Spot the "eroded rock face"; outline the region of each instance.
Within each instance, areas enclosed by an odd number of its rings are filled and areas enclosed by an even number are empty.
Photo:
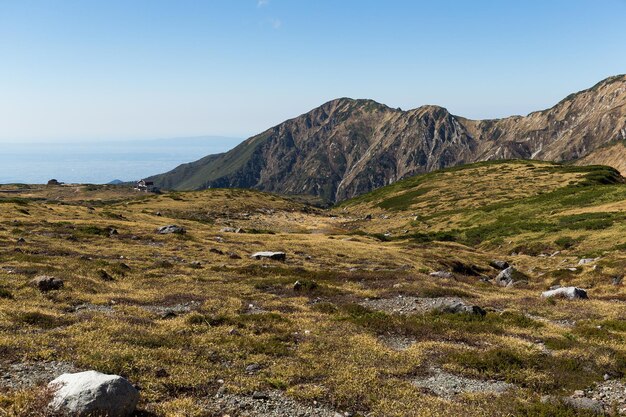
[[[581,299],[588,299],[587,292],[583,289],[576,287],[562,287],[551,290],[543,292],[541,296],[543,298],[562,298],[570,300]]]
[[[118,417],[130,417],[135,410],[139,397],[138,391],[125,379],[116,375],[108,375],[93,371],[87,371],[71,374],[64,374],[49,383],[49,387],[56,392],[49,406],[53,411],[79,417],[95,416]]]

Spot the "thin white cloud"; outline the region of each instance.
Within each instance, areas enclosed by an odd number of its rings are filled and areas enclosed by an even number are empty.
[[[274,18],[269,20],[273,28],[277,30],[278,29],[280,29],[282,25],[282,21],[280,19]]]
[[[268,5],[270,0],[258,0],[257,3],[257,7],[260,8]]]

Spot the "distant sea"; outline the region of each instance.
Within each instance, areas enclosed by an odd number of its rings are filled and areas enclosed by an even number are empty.
[[[0,143],[0,183],[24,183],[35,184],[44,183],[53,178],[66,183],[82,183],[103,184],[115,180],[132,181],[168,171],[183,163],[194,161],[208,155],[227,151],[240,143],[243,139],[210,136],[187,138],[148,140],[70,143],[40,143],[10,144]]]

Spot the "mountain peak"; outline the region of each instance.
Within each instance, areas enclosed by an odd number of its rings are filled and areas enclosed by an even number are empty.
[[[352,197],[409,176],[471,162],[496,159],[534,159],[564,161],[579,159],[608,143],[626,138],[626,75],[620,75],[605,79],[593,87],[571,95],[550,109],[521,116],[490,120],[471,120],[449,114],[446,108],[435,105],[425,105],[412,110],[402,111],[368,99],[336,98],[309,112],[280,124],[248,140],[225,154],[210,156],[151,179],[162,188],[197,189],[212,187],[252,188],[283,194],[308,194],[332,202]]]

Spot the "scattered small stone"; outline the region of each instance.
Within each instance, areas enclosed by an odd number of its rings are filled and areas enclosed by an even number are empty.
[[[186,233],[186,229],[182,227],[175,225],[166,225],[168,226],[164,226],[157,229],[157,233],[160,234],[173,234],[171,233],[178,234],[184,234]]]
[[[619,276],[614,276],[612,279],[612,284],[616,286],[621,285],[622,282],[624,277],[623,275],[617,275]]]
[[[72,363],[57,361],[44,361],[30,362],[24,361],[13,363],[0,363],[0,375],[2,375],[2,381],[0,384],[0,389],[20,390],[37,386],[46,383],[64,373],[73,372],[77,370]]]
[[[562,400],[567,405],[575,409],[589,411],[595,414],[601,415],[605,414],[601,403],[595,400],[589,398],[581,397],[567,397]]]
[[[468,378],[448,373],[438,369],[433,369],[431,375],[425,377],[417,378],[412,382],[414,386],[427,389],[431,391],[436,395],[443,398],[450,399],[462,394],[469,393],[488,393],[501,394],[510,389],[514,388],[514,385],[499,381],[488,381]]]
[[[117,229],[113,228],[109,228],[109,236],[119,235],[119,231],[118,233]]]
[[[209,252],[221,255],[224,255],[224,252],[221,250],[215,248],[211,248],[209,251]]]
[[[227,392],[221,393],[214,399],[207,404],[207,411],[212,415],[224,417],[246,416],[265,417],[350,417],[328,408],[316,401],[306,402],[301,402],[291,398],[283,392],[277,391],[270,391],[265,393],[267,397],[261,401],[256,399],[251,395],[232,394]]]
[[[262,367],[260,364],[254,363],[246,366],[245,371],[246,373],[251,374],[255,373],[262,369]]]
[[[446,279],[452,278],[453,276],[453,274],[449,272],[445,271],[437,271],[429,273],[429,276]]]
[[[576,287],[562,287],[556,289],[543,292],[541,295],[542,298],[551,298],[556,297],[563,298],[571,300],[578,299],[588,299],[587,292],[583,289]]]
[[[252,395],[252,398],[256,400],[269,400],[269,398],[270,398],[268,394],[260,391],[254,391]]]
[[[228,255],[230,259],[241,259],[241,256],[234,252],[228,252]]]
[[[64,286],[64,280],[50,276],[39,276],[31,281],[31,285],[38,289],[42,292],[46,292],[54,290],[58,290]]]
[[[435,306],[435,310],[447,313],[458,314],[464,313],[477,315],[484,316],[486,315],[486,311],[480,307],[475,305],[468,305],[461,301],[454,301],[442,300]]]
[[[578,261],[578,266],[581,266],[589,264],[594,262],[598,260],[600,258],[582,258],[584,259],[580,259],[579,263]]]
[[[198,261],[194,261],[190,263],[191,268],[200,269],[202,268],[202,263]]]
[[[17,239],[16,242],[18,244],[22,244],[26,243],[26,240],[22,237],[21,237]]]

